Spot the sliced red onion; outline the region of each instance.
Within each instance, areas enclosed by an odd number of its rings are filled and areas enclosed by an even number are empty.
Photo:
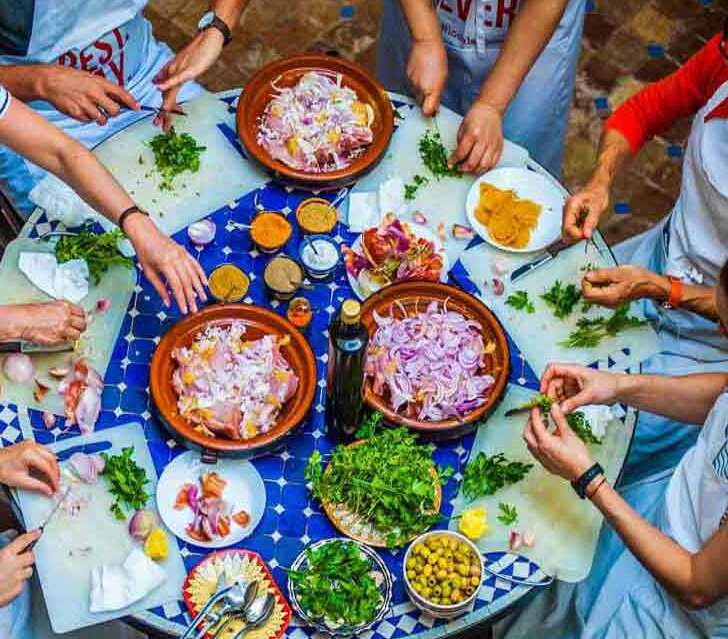
[[[191,224],[188,228],[188,235],[191,242],[197,246],[206,246],[212,242],[215,238],[216,232],[216,225],[211,220],[205,219]]]

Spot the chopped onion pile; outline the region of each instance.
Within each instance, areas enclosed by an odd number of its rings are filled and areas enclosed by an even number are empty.
[[[424,421],[438,421],[450,418],[460,418],[486,402],[488,389],[494,384],[494,377],[481,373],[487,350],[483,340],[481,325],[457,312],[447,310],[447,301],[441,306],[433,300],[424,312],[399,319],[374,313],[374,318],[378,326],[368,346],[365,373],[372,381],[372,389],[376,394],[386,397],[394,410]]]
[[[260,120],[257,138],[259,144],[269,152],[272,157],[295,169],[313,173],[322,173],[346,168],[373,140],[371,124],[375,116],[371,106],[359,100],[355,91],[342,85],[342,75],[318,72],[309,72],[304,75],[295,86],[278,89],[278,93],[266,107]]]
[[[178,408],[181,415],[196,425],[201,431],[210,436],[220,435],[235,440],[247,440],[272,429],[284,404],[296,393],[298,378],[281,352],[281,348],[290,338],[267,335],[257,340],[245,340],[246,327],[243,322],[236,321],[227,326],[209,326],[198,334],[192,346],[178,348],[171,355],[178,365],[173,375],[173,386],[178,395]]]

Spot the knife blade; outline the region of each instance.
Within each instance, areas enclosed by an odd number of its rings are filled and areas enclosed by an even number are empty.
[[[562,251],[571,246],[562,240],[564,239],[560,239],[548,245],[545,249],[545,254],[536,260],[529,262],[513,270],[510,277],[510,281],[514,283],[553,259]]]
[[[9,342],[0,343],[0,353],[24,353],[28,354],[39,353],[53,353],[70,352],[74,350],[74,343],[67,342],[59,345],[49,346],[43,346],[24,341]]]
[[[30,544],[29,543],[28,549],[31,550],[35,547],[42,536],[45,529],[51,520],[58,511],[70,493],[71,489],[71,486],[68,486],[59,500],[52,509],[41,525],[37,528],[40,532],[41,536]]]

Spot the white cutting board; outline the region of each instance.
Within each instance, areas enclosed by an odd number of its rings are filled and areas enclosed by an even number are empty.
[[[153,153],[148,143],[161,130],[153,125],[154,114],[136,122],[103,142],[94,149],[94,153],[121,183],[139,206],[146,209],[165,233],[172,234],[265,183],[269,178],[251,162],[245,160],[218,128],[217,124],[225,124],[235,132],[235,113],[228,113],[228,105],[209,93],[183,104],[187,116],[174,116],[174,127],[177,132],[188,132],[198,143],[207,149],[201,153],[200,168],[196,173],[186,172],[174,178],[172,191],[160,191],[159,186],[160,178],[154,167]],[[103,219],[102,224],[111,225]]]
[[[468,225],[466,214],[466,198],[477,176],[466,174],[459,178],[443,178],[439,181],[435,180],[423,164],[418,151],[419,140],[426,131],[434,129],[436,121],[423,117],[419,107],[413,107],[396,130],[384,159],[374,171],[357,183],[353,192],[368,192],[377,191],[380,184],[392,177],[400,177],[407,185],[416,174],[432,178],[429,183],[419,188],[414,199],[408,202],[408,212],[420,211],[427,217],[427,226],[435,232],[440,221],[444,223],[446,232],[445,245],[450,264],[455,264],[460,254],[468,244],[468,240],[454,240],[451,230],[454,223]],[[436,120],[444,146],[450,151],[456,148],[458,129],[463,118],[447,108],[442,108]],[[503,155],[497,166],[524,166],[529,154],[521,147],[505,140]]]
[[[128,269],[122,266],[115,266],[103,275],[98,286],[90,282],[89,294],[80,303],[87,310],[94,309],[99,298],[111,299],[111,306],[107,312],[94,318],[91,325],[83,335],[81,344],[90,365],[104,375],[136,283],[137,273],[135,268]],[[53,252],[48,242],[26,238],[18,238],[8,245],[0,263],[0,304],[12,304],[46,302],[53,299],[34,286],[18,268],[18,257],[22,251]],[[2,375],[2,401],[49,411],[60,415],[64,414],[62,397],[55,391],[59,382],[48,375],[48,370],[56,366],[66,367],[73,353],[56,353],[32,354],[37,379],[50,386],[51,390],[41,402],[34,401],[35,383],[15,384]]]
[[[510,272],[518,266],[537,258],[539,254],[514,254],[483,244],[464,252],[461,261],[489,307],[494,311],[520,349],[537,376],[541,376],[548,364],[554,362],[572,362],[586,365],[602,361],[605,369],[607,357],[613,359],[613,370],[622,370],[636,366],[661,350],[658,336],[650,325],[628,330],[604,340],[595,348],[569,348],[559,344],[569,336],[582,314],[580,302],[569,317],[563,320],[555,318],[550,308],[540,297],[558,279],[564,284],[573,283],[579,287],[584,273],[581,269],[589,263],[599,267],[612,267],[616,263],[600,236],[601,253],[590,243],[586,251],[583,241],[560,253],[555,259],[535,270],[514,284],[510,282]],[[532,315],[506,305],[507,296],[518,290],[525,290],[536,308]],[[505,285],[505,292],[499,297],[493,293],[492,279],[498,272],[505,272],[499,276]],[[599,307],[592,307],[586,317],[609,316],[613,311]],[[643,317],[638,304],[632,304],[630,315]],[[624,347],[629,349],[629,356],[623,352]]]
[[[115,519],[109,508],[112,503],[105,479],[101,478],[97,485],[85,487],[89,503],[77,518],[73,518],[59,510],[48,525],[35,548],[36,566],[52,628],[58,634],[133,614],[179,598],[186,575],[184,564],[173,534],[166,530],[170,551],[169,558],[159,564],[167,573],[166,581],[146,597],[130,607],[113,612],[93,614],[89,612],[90,575],[92,568],[108,563],[121,565],[135,543],[128,533],[127,523]],[[133,446],[135,463],[145,469],[150,480],[146,491],[151,495],[148,507],[156,510],[155,499],[157,476],[142,428],[138,423],[131,423],[54,444],[48,447],[65,459],[70,451],[97,452],[101,444],[107,444],[104,452],[117,455],[125,447]],[[44,496],[19,490],[17,496],[27,529],[33,529],[42,523],[51,510],[51,501]]]
[[[522,481],[499,490],[495,495],[468,502],[459,494],[454,503],[454,516],[467,507],[482,506],[486,508],[490,531],[476,543],[483,552],[509,551],[509,538],[511,530],[530,531],[536,536],[533,548],[521,547],[518,552],[536,563],[546,573],[566,582],[576,582],[586,577],[591,567],[603,517],[589,501],[579,499],[568,482],[547,472],[530,454],[522,437],[528,414],[522,413],[506,419],[503,412],[529,401],[535,392],[511,385],[496,412],[479,429],[468,460],[473,460],[481,450],[489,455],[503,453],[509,460],[533,463],[533,467]],[[632,428],[615,419],[607,428],[607,433],[601,445],[588,445],[593,457],[604,467],[607,478],[612,482],[616,480],[628,451]],[[497,520],[499,501],[517,507],[518,521],[514,526],[506,526]],[[453,521],[449,527],[456,529],[458,521]]]

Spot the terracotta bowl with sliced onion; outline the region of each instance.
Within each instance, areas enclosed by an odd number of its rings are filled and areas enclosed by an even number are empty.
[[[470,327],[471,335],[478,334],[482,337],[482,351],[470,366],[467,379],[475,377],[490,381],[484,391],[475,393],[475,398],[462,404],[475,404],[471,407],[462,409],[458,414],[442,418],[420,417],[421,403],[408,401],[395,408],[392,401],[391,388],[387,385],[378,389],[374,374],[366,374],[363,390],[365,401],[369,407],[382,413],[388,422],[408,427],[434,439],[447,439],[459,437],[471,431],[494,410],[505,390],[510,370],[510,351],[505,332],[496,316],[483,302],[461,289],[437,282],[407,281],[385,287],[367,299],[362,305],[362,321],[367,329],[370,339],[369,349],[373,348],[372,341],[383,317],[398,320],[426,312],[431,303],[436,303],[437,309],[460,314]],[[420,348],[422,339],[405,339],[408,348]],[[376,355],[370,350],[367,359],[367,368],[375,362]],[[469,383],[464,375],[461,383]]]
[[[192,448],[201,449],[204,458],[215,459],[218,455],[250,458],[265,454],[283,445],[285,439],[305,419],[313,401],[317,380],[314,354],[304,336],[285,318],[267,309],[248,304],[221,304],[209,306],[197,313],[189,315],[172,327],[162,338],[153,355],[150,372],[150,392],[156,416],[171,434]],[[295,390],[280,409],[271,428],[247,439],[234,439],[218,433],[208,433],[181,415],[178,409],[178,394],[173,382],[173,376],[178,366],[172,352],[181,347],[191,347],[200,332],[211,326],[228,327],[235,322],[242,322],[245,326],[244,340],[258,340],[266,335],[288,338],[288,342],[280,346],[281,354],[298,380]]]
[[[239,99],[237,110],[237,132],[242,145],[253,159],[282,183],[298,187],[326,190],[350,185],[373,169],[384,157],[394,130],[394,112],[386,91],[367,71],[357,64],[334,56],[315,54],[303,54],[272,62],[259,70],[246,85]],[[346,166],[318,172],[299,168],[274,157],[258,139],[262,120],[268,106],[281,90],[296,86],[304,75],[311,72],[321,73],[336,79],[341,86],[353,90],[359,103],[365,105],[373,140],[351,158]]]

